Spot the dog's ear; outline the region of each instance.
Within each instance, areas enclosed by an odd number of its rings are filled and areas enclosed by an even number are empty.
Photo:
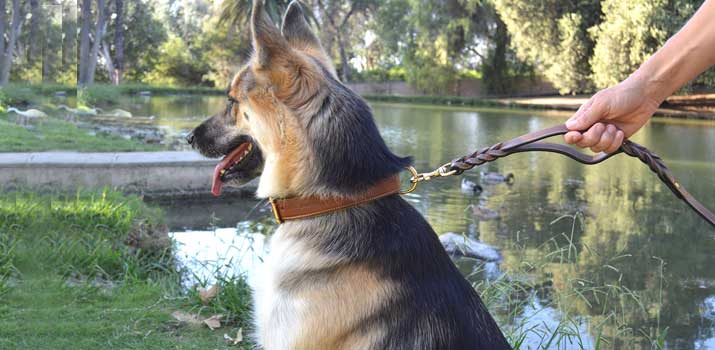
[[[292,46],[299,49],[306,48],[322,48],[319,40],[312,31],[306,19],[299,1],[293,0],[289,5],[283,17],[281,29],[282,34]]]
[[[316,64],[307,58],[304,54],[293,48],[272,22],[264,9],[263,0],[254,0],[251,22],[255,55],[252,62],[253,69],[260,81],[270,82],[276,97],[290,107],[297,108],[309,102],[310,98],[315,95],[320,88],[324,78]]]
[[[278,29],[272,22],[264,8],[264,0],[254,0],[251,18],[251,25],[253,42],[253,46],[256,54],[255,59],[256,68],[262,69],[266,69],[278,60],[284,60],[288,59],[292,56],[291,49],[286,39],[280,33]]]
[[[293,48],[300,50],[311,55],[320,61],[324,66],[336,78],[335,69],[330,58],[323,48],[318,37],[314,33],[306,19],[302,6],[298,0],[293,0],[289,5],[283,17],[281,28],[281,32],[283,36]]]

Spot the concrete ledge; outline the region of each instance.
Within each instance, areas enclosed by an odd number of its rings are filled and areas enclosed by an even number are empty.
[[[205,158],[195,152],[142,152],[108,153],[47,152],[37,153],[0,153],[0,190],[10,190],[23,189],[37,191],[73,191],[79,189],[92,189],[108,187],[131,193],[172,194],[202,194],[210,192],[213,169],[218,161]],[[255,187],[230,192],[244,195],[255,193]]]

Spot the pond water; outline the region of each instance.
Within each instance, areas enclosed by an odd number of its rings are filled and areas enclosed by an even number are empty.
[[[463,233],[498,248],[504,259],[494,270],[476,262],[457,261],[463,272],[475,282],[510,274],[528,280],[530,286],[541,286],[508,296],[528,300],[525,306],[511,315],[497,316],[525,326],[558,327],[563,319],[578,320],[571,330],[581,335],[588,349],[593,346],[595,324],[618,318],[617,326],[603,329],[615,348],[651,348],[649,341],[655,341],[655,329],[666,330],[665,349],[715,349],[715,230],[682,203],[640,161],[621,155],[597,166],[585,166],[556,154],[521,154],[502,159],[465,174],[468,179],[480,182],[479,170],[515,174],[514,185],[486,185],[482,195],[464,194],[460,189],[460,178],[439,179],[422,185],[406,198],[425,215],[438,233],[452,232]],[[563,122],[569,116],[565,113],[380,104],[373,104],[375,116],[388,145],[399,155],[413,155],[418,170],[426,171],[475,149]],[[205,269],[209,272],[245,259],[251,266],[259,263],[265,247],[255,234],[265,234],[274,229],[266,203],[248,200],[226,202],[165,204],[166,210],[186,260],[212,262],[222,255],[234,259]],[[647,126],[633,139],[661,155],[681,183],[709,208],[715,208],[715,124],[656,121]],[[169,96],[165,97],[132,97],[121,103],[121,108],[131,111],[144,126],[161,128],[169,145],[182,150],[181,136],[208,115],[225,107],[224,97]],[[498,212],[500,219],[484,221],[473,215],[470,205],[480,205]],[[537,335],[529,333],[524,343],[535,348],[540,342]],[[558,349],[579,348],[564,340],[548,348]],[[248,257],[244,257],[246,242],[260,241]],[[611,288],[582,292],[595,284]],[[540,262],[538,268],[523,262]],[[217,246],[219,253],[205,254]],[[574,295],[574,288],[584,295]],[[134,123],[126,119],[117,123]],[[221,227],[238,229],[214,230]]]

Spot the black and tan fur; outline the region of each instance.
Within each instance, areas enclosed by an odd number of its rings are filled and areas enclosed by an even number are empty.
[[[255,292],[256,339],[265,350],[324,350],[509,349],[508,343],[470,284],[462,277],[443,249],[435,233],[422,216],[397,194],[360,206],[326,215],[283,223],[271,239],[271,249],[260,286]],[[252,17],[254,56],[237,75],[230,86],[228,106],[224,112],[212,117],[194,130],[191,142],[204,155],[217,157],[227,154],[243,142],[252,142],[256,147],[234,172],[226,175],[225,181],[239,186],[262,172],[257,193],[259,197],[287,197],[312,195],[348,197],[358,195],[380,180],[400,172],[411,160],[396,156],[388,149],[380,135],[365,101],[337,80],[334,67],[304,18],[299,4],[293,1],[285,14],[281,32],[272,24],[262,9],[262,1],[255,1]]]

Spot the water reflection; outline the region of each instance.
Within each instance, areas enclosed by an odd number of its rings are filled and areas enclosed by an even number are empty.
[[[516,174],[514,186],[488,185],[480,196],[466,195],[460,191],[460,178],[442,179],[424,184],[406,198],[426,216],[437,232],[466,233],[500,249],[505,261],[491,273],[523,273],[522,263],[526,257],[542,258],[553,254],[554,246],[566,247],[564,260],[546,264],[543,272],[529,277],[537,283],[548,287],[518,317],[530,317],[539,313],[549,325],[558,323],[563,314],[574,315],[586,325],[598,324],[615,313],[628,328],[603,328],[610,342],[607,348],[649,348],[648,337],[667,327],[666,347],[670,349],[698,349],[715,348],[714,304],[715,294],[715,231],[669,192],[647,168],[636,160],[622,155],[596,166],[584,166],[556,154],[519,154],[482,166],[480,170]],[[413,156],[418,169],[426,170],[481,147],[562,122],[567,115],[551,116],[535,112],[477,111],[419,106],[375,104],[376,118],[389,145],[397,154]],[[715,129],[712,124],[679,124],[655,122],[648,125],[633,139],[661,155],[682,184],[708,207],[715,208]],[[180,133],[195,125],[199,120],[223,107],[222,97],[178,98],[157,97],[146,100],[136,98],[129,101],[129,110],[136,115],[156,115],[155,122]],[[200,209],[179,203],[167,211],[178,227],[231,226],[244,219],[257,202],[250,201],[215,207],[203,203]],[[639,297],[639,303],[601,297],[596,293],[560,303],[558,309],[547,303],[571,295],[577,283],[616,286]],[[500,212],[501,220],[481,221],[464,208],[481,204]],[[266,224],[270,220],[268,211],[263,208],[252,213],[247,222]],[[474,265],[459,264],[463,272],[475,281],[484,280],[486,273],[473,273]],[[593,327],[577,326],[584,339],[595,339]],[[464,174],[478,183],[478,170]],[[572,220],[559,218],[579,213],[576,226]],[[222,220],[220,225],[206,220],[212,215]]]

